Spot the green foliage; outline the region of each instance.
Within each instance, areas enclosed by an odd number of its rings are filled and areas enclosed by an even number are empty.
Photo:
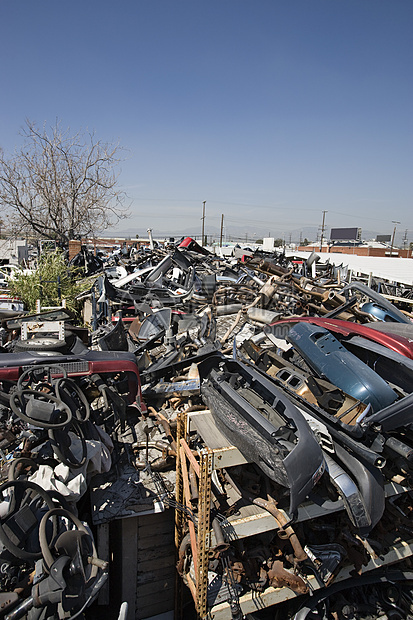
[[[62,299],[66,299],[66,307],[77,314],[80,309],[75,297],[91,286],[89,281],[77,281],[75,271],[69,267],[61,250],[50,252],[42,253],[39,259],[37,269],[29,274],[21,274],[9,282],[9,289],[11,294],[22,299],[28,311],[35,312],[37,299],[41,299],[41,306],[61,306]]]

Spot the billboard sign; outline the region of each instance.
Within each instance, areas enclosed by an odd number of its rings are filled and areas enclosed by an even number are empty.
[[[330,232],[330,241],[359,241],[361,237],[361,228],[332,228]]]
[[[387,243],[391,241],[391,235],[377,235],[376,237],[376,241],[378,242]]]

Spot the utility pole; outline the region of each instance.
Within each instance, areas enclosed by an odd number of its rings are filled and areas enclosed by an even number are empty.
[[[392,257],[392,253],[394,244],[395,235],[397,224],[398,224],[402,223],[398,221],[392,221],[393,224],[395,224],[393,231],[393,233],[391,243],[390,254],[390,258]]]
[[[222,214],[221,217],[221,221],[220,238],[220,247],[222,247],[223,234],[224,218],[224,214]]]
[[[403,241],[403,249],[406,249],[407,243],[407,236],[408,230],[406,229],[404,234]]]
[[[203,201],[203,214],[201,220],[202,218],[202,233],[201,242],[201,246],[204,246],[204,240],[205,222],[205,207],[206,201]]]
[[[323,236],[324,236],[325,226],[325,214],[328,212],[325,210],[322,211],[323,215],[321,229],[320,248],[320,252],[322,252]]]

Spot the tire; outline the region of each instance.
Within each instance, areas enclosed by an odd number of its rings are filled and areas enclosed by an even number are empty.
[[[28,340],[17,340],[15,344],[14,350],[17,352],[30,351],[60,351],[66,349],[68,344],[64,341],[51,337],[39,337]]]

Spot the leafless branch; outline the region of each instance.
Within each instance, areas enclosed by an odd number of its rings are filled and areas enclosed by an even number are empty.
[[[117,187],[121,149],[119,144],[108,144],[96,139],[93,132],[71,134],[70,130],[62,131],[58,121],[49,131],[44,125],[40,130],[33,121],[27,120],[22,132],[24,143],[20,150],[8,159],[0,149],[0,205],[13,224],[45,237],[58,240],[65,244],[71,239],[96,234],[108,228],[119,220],[129,217],[129,209],[125,205],[127,195]]]

